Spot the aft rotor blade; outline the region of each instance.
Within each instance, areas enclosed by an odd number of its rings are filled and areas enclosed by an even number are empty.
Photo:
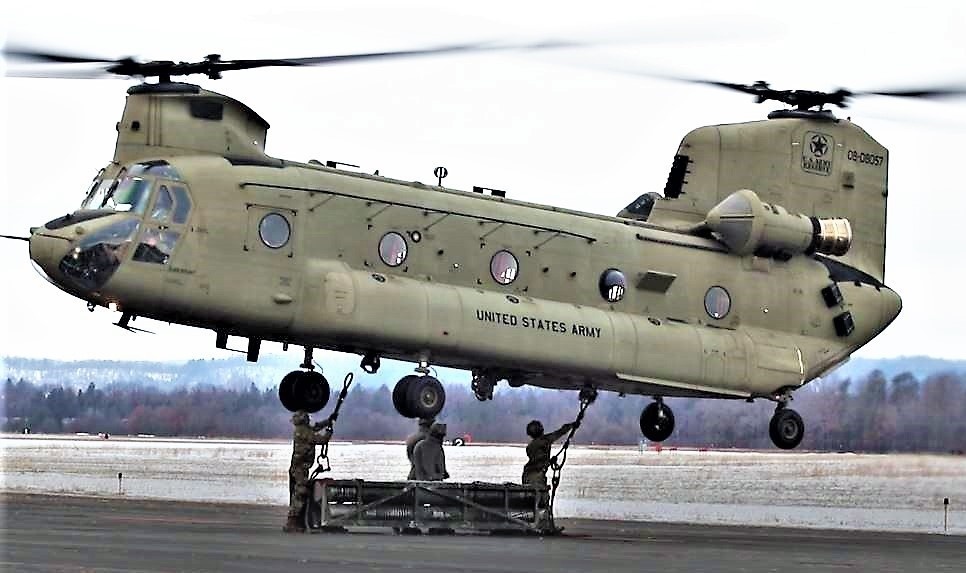
[[[930,88],[918,88],[894,90],[868,91],[857,92],[853,95],[875,95],[895,97],[916,98],[934,99],[952,97],[959,97],[966,96],[966,87],[934,87]]]

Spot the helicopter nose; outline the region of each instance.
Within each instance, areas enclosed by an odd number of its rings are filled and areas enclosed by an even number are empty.
[[[895,320],[901,311],[902,307],[901,297],[894,291],[888,287],[882,286],[880,290],[881,325],[880,330],[884,329]]]
[[[58,264],[69,249],[71,244],[71,240],[54,232],[47,231],[41,232],[39,228],[33,228],[29,241],[29,251],[30,257],[38,270],[48,281],[56,284],[55,277],[59,277]]]

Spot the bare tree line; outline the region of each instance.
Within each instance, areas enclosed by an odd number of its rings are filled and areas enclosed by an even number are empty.
[[[253,384],[243,390],[216,387],[176,388],[113,384],[102,389],[93,384],[75,391],[62,385],[45,385],[7,379],[3,388],[4,431],[19,432],[24,428],[43,433],[93,433],[254,438],[288,438],[291,434],[290,414],[279,405],[274,388],[262,391]],[[932,376],[921,381],[906,373],[887,379],[877,371],[860,380],[824,381],[799,390],[792,405],[806,420],[806,437],[800,448],[831,451],[907,451],[960,452],[966,449],[966,376],[950,374]],[[578,406],[575,392],[529,388],[511,389],[500,387],[493,402],[478,402],[467,387],[454,385],[447,387],[447,403],[441,419],[449,424],[450,436],[469,435],[473,441],[518,443],[526,441],[524,427],[530,419],[541,419],[549,429],[575,418]],[[669,399],[678,427],[664,446],[731,448],[771,448],[766,428],[775,404],[763,399],[749,405],[745,401]],[[336,438],[358,440],[401,440],[413,430],[414,422],[400,417],[392,408],[391,389],[385,385],[378,387],[353,386],[336,427]],[[640,438],[638,418],[649,398],[603,393],[590,409],[575,439],[578,444],[637,444]]]

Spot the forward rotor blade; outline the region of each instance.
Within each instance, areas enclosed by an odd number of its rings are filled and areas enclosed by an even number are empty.
[[[582,46],[578,42],[546,41],[537,43],[514,44],[483,43],[440,46],[427,48],[391,51],[371,52],[302,58],[223,60],[217,55],[211,55],[198,62],[139,61],[129,58],[115,60],[46,52],[22,48],[7,48],[2,52],[7,58],[54,64],[71,64],[88,63],[101,64],[100,76],[97,71],[21,70],[8,68],[8,75],[24,77],[80,78],[108,77],[112,75],[140,77],[168,77],[197,74],[202,74],[217,79],[225,71],[270,67],[318,66],[361,61],[489,51],[542,50]]]
[[[281,61],[291,63],[291,65],[321,65],[341,63],[372,59],[381,59],[401,57],[413,57],[427,55],[467,52],[530,50],[554,49],[581,46],[577,42],[549,41],[529,44],[474,44],[442,46],[432,48],[396,51],[363,53],[343,55],[304,58],[286,59]]]
[[[84,56],[61,54],[41,51],[25,48],[4,48],[3,52],[3,56],[8,59],[17,59],[47,63],[111,63],[115,61],[111,59],[95,58]]]
[[[9,77],[39,78],[50,79],[115,79],[122,80],[127,78],[112,74],[103,69],[85,70],[76,70],[54,69],[47,70],[39,69],[33,69],[17,70],[7,69],[5,75]]]
[[[315,66],[378,59],[383,59],[475,51],[486,49],[480,46],[472,45],[457,45],[423,49],[364,53],[314,57],[277,59],[259,60],[236,60],[224,62],[224,69],[247,69],[256,67],[275,66]]]

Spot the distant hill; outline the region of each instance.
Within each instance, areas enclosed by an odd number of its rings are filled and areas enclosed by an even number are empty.
[[[882,371],[887,379],[891,379],[897,375],[907,372],[911,373],[920,381],[933,375],[945,373],[966,374],[966,360],[952,360],[922,356],[913,356],[909,357],[885,358],[872,359],[868,358],[854,357],[844,365],[830,373],[826,378],[833,379],[841,379],[850,378],[854,380],[863,378],[869,373],[876,370]]]
[[[288,355],[265,355],[256,363],[248,363],[244,356],[215,359],[200,359],[183,362],[87,360],[81,361],[67,361],[10,357],[0,359],[0,379],[25,380],[35,384],[53,384],[76,388],[86,388],[91,382],[101,388],[113,384],[137,384],[154,387],[194,387],[206,385],[243,389],[254,383],[260,390],[276,386],[285,374],[298,368],[301,361],[301,352],[293,352]],[[359,367],[359,358],[355,356],[327,353],[316,360],[324,367],[323,372],[334,389],[339,387],[347,372],[355,372],[355,382],[366,386],[393,385],[399,378],[413,372],[414,364],[392,361],[383,361],[379,372],[374,375],[364,374]],[[469,382],[469,373],[440,368],[437,376],[448,382]]]
[[[301,361],[301,352],[293,352],[286,355],[265,355],[256,363],[248,363],[243,356],[215,359],[201,359],[184,362],[87,360],[83,361],[66,361],[10,357],[0,360],[0,379],[26,380],[34,384],[52,384],[75,388],[86,388],[91,382],[102,388],[112,384],[136,384],[161,388],[194,387],[208,385],[225,388],[244,389],[253,383],[260,389],[275,387],[285,374],[298,367]],[[932,375],[947,372],[966,375],[966,360],[951,360],[917,356],[885,359],[854,358],[827,376],[827,380],[850,378],[857,381],[875,370],[881,370],[888,379],[908,371],[921,380]],[[385,360],[376,375],[365,374],[359,368],[359,357],[333,353],[320,354],[319,361],[333,389],[337,389],[346,373],[355,372],[355,382],[365,386],[377,387],[383,384],[392,387],[399,378],[413,372],[414,364]],[[468,372],[439,368],[436,375],[446,383],[468,383],[471,377]]]

